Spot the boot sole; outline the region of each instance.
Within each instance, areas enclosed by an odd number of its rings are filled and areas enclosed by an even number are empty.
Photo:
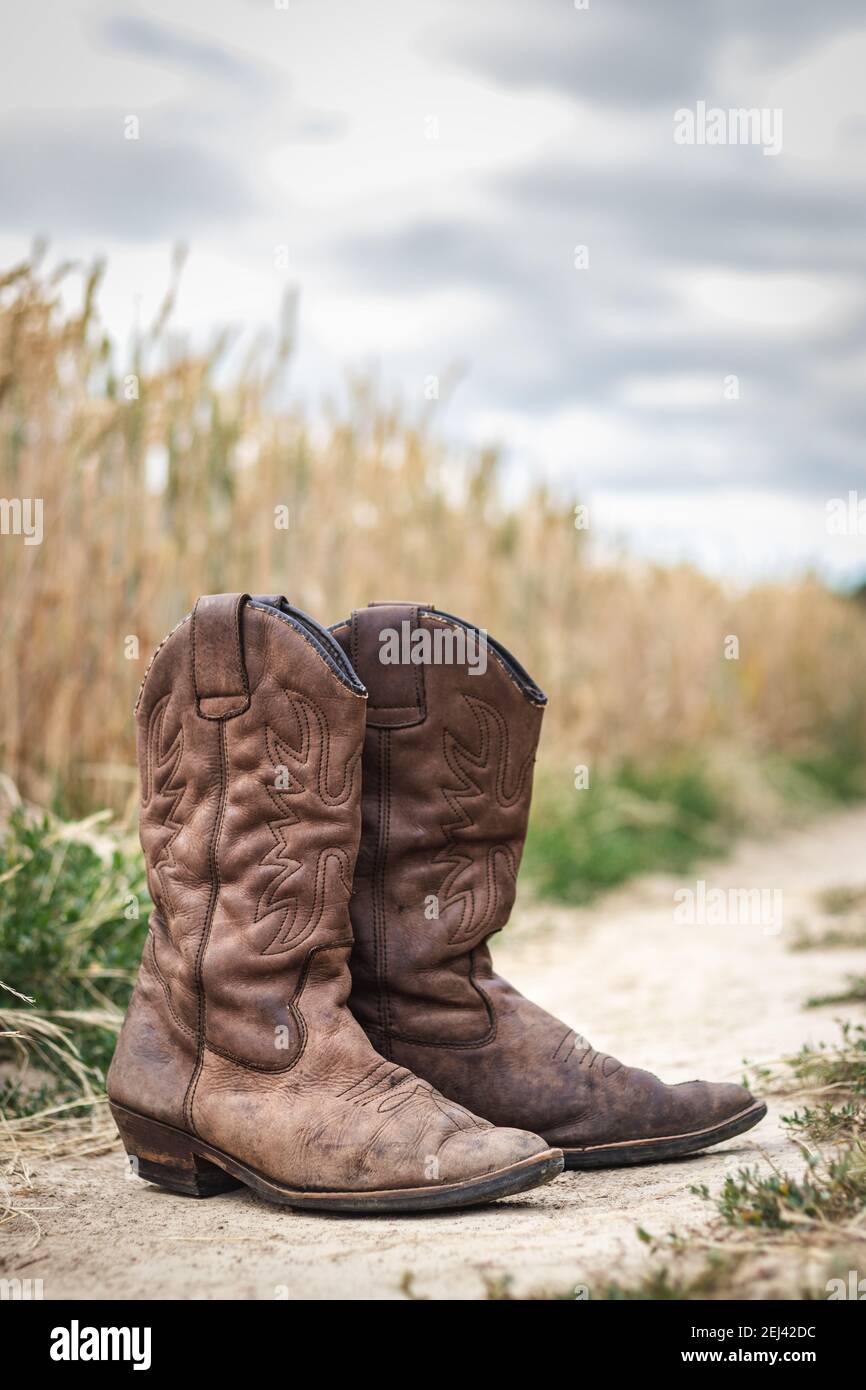
[[[143,1179],[176,1193],[202,1198],[219,1195],[245,1185],[267,1201],[301,1209],[361,1213],[426,1211],[471,1206],[490,1202],[545,1184],[563,1172],[563,1157],[560,1149],[551,1149],[497,1171],[459,1182],[426,1187],[361,1192],[298,1190],[287,1187],[186,1132],[141,1115],[115,1103],[109,1105],[134,1171]]]
[[[756,1125],[768,1113],[766,1104],[760,1101],[722,1123],[704,1129],[674,1136],[574,1148],[563,1146],[566,1170],[601,1168],[645,1164],[688,1155],[737,1136]]]

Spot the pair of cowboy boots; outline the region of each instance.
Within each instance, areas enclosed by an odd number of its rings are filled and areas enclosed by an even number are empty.
[[[217,595],[203,598],[156,652],[137,705],[142,792],[141,835],[154,907],[139,976],[107,1080],[113,1115],[139,1175],[173,1190],[206,1197],[244,1183],[265,1198],[297,1207],[365,1212],[437,1209],[489,1201],[546,1183],[565,1167],[611,1166],[671,1158],[728,1139],[757,1123],[766,1108],[740,1086],[692,1082],[671,1086],[599,1052],[495,975],[486,942],[508,919],[527,822],[533,762],[546,697],[505,649],[470,626],[429,606],[375,604],[328,630],[278,596]],[[413,659],[383,662],[384,632],[399,633]],[[485,658],[473,667],[447,656],[467,644]],[[426,655],[438,639],[444,661]]]

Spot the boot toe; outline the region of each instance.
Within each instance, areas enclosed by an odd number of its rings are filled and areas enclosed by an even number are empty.
[[[699,1080],[667,1085],[652,1073],[637,1068],[621,1067],[602,1084],[594,1086],[578,1119],[546,1133],[550,1141],[568,1147],[606,1147],[611,1151],[637,1144],[687,1140],[732,1124],[741,1116],[745,1116],[744,1129],[757,1122],[765,1109],[743,1086],[729,1083],[712,1083]],[[749,1111],[754,1111],[754,1119],[748,1120]]]
[[[714,1083],[703,1081],[690,1081],[670,1088],[677,1101],[677,1108],[681,1122],[687,1124],[694,1129],[705,1128],[726,1123],[757,1104],[755,1097],[744,1087],[734,1083]]]
[[[451,1133],[439,1150],[439,1179],[443,1182],[455,1182],[500,1171],[549,1152],[549,1145],[539,1136],[525,1131],[508,1128],[474,1128]]]

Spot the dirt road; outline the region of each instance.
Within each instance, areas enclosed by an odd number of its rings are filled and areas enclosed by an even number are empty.
[[[394,1299],[413,1294],[430,1298],[482,1298],[504,1278],[518,1295],[633,1280],[648,1256],[635,1228],[656,1234],[708,1230],[713,1211],[688,1189],[693,1182],[719,1187],[726,1172],[750,1162],[802,1167],[798,1153],[777,1123],[778,1110],[791,1110],[791,1101],[774,1105],[760,1128],[702,1157],[652,1167],[565,1175],[537,1193],[460,1215],[363,1219],[298,1213],[265,1205],[243,1191],[203,1202],[170,1195],[128,1177],[121,1153],[36,1167],[32,1199],[44,1235],[34,1249],[27,1224],[5,1227],[2,1274],[42,1280],[45,1298],[281,1298]],[[866,882],[866,809],[837,814],[769,843],[744,844],[732,859],[685,880],[657,877],[642,880],[582,911],[521,907],[514,930],[503,937],[495,956],[502,972],[603,1049],[678,1081],[696,1076],[739,1079],[744,1058],[764,1061],[835,1034],[835,1007],[805,1011],[806,996],[835,991],[848,971],[863,973],[863,953],[847,949],[793,952],[788,947],[799,922],[814,922],[819,890]],[[703,877],[710,888],[782,890],[784,919],[781,932],[758,925],[684,925],[675,921],[673,893]]]

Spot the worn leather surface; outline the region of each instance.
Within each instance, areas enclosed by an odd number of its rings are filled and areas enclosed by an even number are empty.
[[[534,760],[546,698],[514,660],[489,648],[486,672],[472,675],[468,664],[393,665],[380,661],[382,630],[458,628],[460,623],[418,604],[368,606],[332,629],[369,691],[363,762],[363,825],[351,910],[355,939],[351,1007],[380,1052],[430,1080],[441,1091],[497,1124],[525,1126],[561,1146],[574,1147],[680,1135],[719,1123],[747,1108],[753,1098],[740,1086],[696,1081],[673,1086],[597,1051],[570,1027],[531,1002],[494,972],[488,939],[508,922],[527,825]]]
[[[154,907],[140,972],[107,1082],[111,1099],[137,1112],[187,1130],[291,1188],[345,1191],[410,1188],[477,1177],[545,1151],[536,1135],[492,1127],[395,1062],[379,1057],[347,1007],[352,936],[348,908],[361,826],[361,753],[365,727],[365,692],[326,632],[273,595],[281,613],[238,595],[205,596],[160,647],[147,673],[136,711],[142,795],[140,829]]]

